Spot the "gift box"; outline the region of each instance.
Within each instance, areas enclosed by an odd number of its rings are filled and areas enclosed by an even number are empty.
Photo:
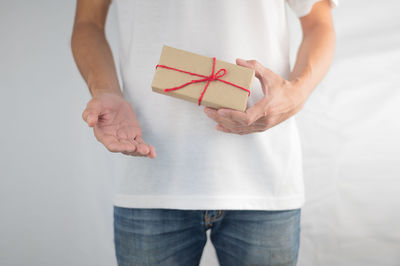
[[[254,76],[254,70],[249,68],[244,67],[218,60],[214,57],[208,57],[178,49],[164,45],[162,51],[155,73],[152,83],[152,90],[155,92],[197,103],[198,105],[202,105],[217,109],[220,108],[229,108],[241,111],[245,111],[248,97],[250,94],[250,89]]]

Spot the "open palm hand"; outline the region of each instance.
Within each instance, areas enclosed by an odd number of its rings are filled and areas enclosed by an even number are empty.
[[[146,156],[154,159],[156,155],[154,146],[146,144],[142,138],[142,131],[135,114],[130,104],[120,95],[112,93],[104,93],[94,97],[88,102],[87,106],[82,115],[83,119],[87,122],[89,126],[94,128],[94,133],[97,140],[103,144],[110,152],[120,152],[127,155],[136,156]]]

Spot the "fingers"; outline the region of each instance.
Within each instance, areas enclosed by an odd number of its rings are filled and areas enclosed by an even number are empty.
[[[237,122],[231,119],[227,118],[221,116],[216,109],[205,107],[204,110],[207,116],[214,120],[217,123],[226,125],[230,127],[236,127],[241,125]]]
[[[148,145],[150,146],[150,152],[148,156],[151,158],[155,158],[156,156],[155,146],[154,148],[152,145]]]
[[[156,157],[156,153],[155,149],[152,145],[148,144],[145,143],[141,136],[137,136],[134,140],[130,140],[136,145],[137,148],[135,154],[132,155],[135,156],[146,156],[153,159],[154,158]]]
[[[255,72],[255,76],[260,80],[264,78],[264,69],[265,69],[258,61],[254,60],[246,60],[238,58],[237,60],[236,58],[236,64],[241,66],[253,69]]]
[[[137,136],[136,138],[128,140],[123,140],[124,142],[128,142],[132,145],[135,146],[135,150],[133,151],[127,152],[123,152],[124,154],[134,156],[142,156],[151,158],[155,158],[156,156],[155,149],[153,146],[146,144],[140,136]]]
[[[204,112],[211,118],[218,123],[222,124],[226,127],[232,127],[249,126],[259,119],[267,115],[266,108],[268,102],[266,98],[262,98],[262,99],[255,104],[255,105],[243,112],[231,109],[223,108],[217,110],[210,108],[204,108]]]
[[[249,119],[250,119],[247,113],[225,108],[220,108],[222,109],[218,109],[217,114],[218,117],[220,117],[234,121],[239,124],[242,125],[246,125],[249,123]]]
[[[246,60],[238,58],[236,60],[236,64],[242,66],[256,70],[255,71],[255,75],[260,81],[270,79],[275,77],[276,75],[275,73],[268,68],[264,66],[256,60]]]
[[[234,129],[227,128],[220,124],[217,124],[216,129],[223,132],[229,133],[242,135],[259,132],[262,132],[268,129],[269,128],[265,125],[256,124],[249,127],[242,127],[232,128]]]
[[[91,99],[93,100],[89,101],[86,107],[86,108],[82,114],[82,116],[83,120],[87,123],[89,127],[93,127],[97,124],[99,115],[100,115],[101,111],[101,102],[100,102],[96,99]]]
[[[137,148],[137,152],[141,154],[146,155],[150,152],[150,149],[146,143],[144,143],[143,139],[139,136],[138,136],[134,139],[130,140],[136,147]]]
[[[115,153],[119,152],[126,155],[135,156],[142,156],[151,158],[155,158],[156,156],[155,148],[153,146],[146,144],[140,136],[138,136],[134,139],[119,139],[112,135],[105,135],[98,138],[99,141],[111,152]]]
[[[224,127],[220,124],[217,124],[216,127],[217,130],[222,131],[227,133],[231,133],[232,131]]]
[[[212,119],[217,123],[216,129],[228,133],[233,133],[241,135],[256,132],[260,132],[264,131],[268,129],[268,121],[267,110],[268,102],[266,98],[263,98],[250,108],[243,112],[231,109],[223,108],[216,110],[211,108],[205,107],[204,112]]]
[[[267,110],[268,104],[268,99],[264,97],[253,105],[253,106],[246,110],[245,113],[247,117],[244,122],[247,125],[251,125],[256,121],[263,117],[266,117],[268,114]]]
[[[217,110],[210,108],[204,108],[205,113],[218,124],[216,128],[221,131],[233,133],[245,133],[249,130],[260,131],[268,126],[262,122],[255,124],[254,123],[262,118],[266,118],[269,102],[268,98],[266,97],[269,80],[275,80],[277,75],[267,68],[263,67],[257,60],[244,60],[239,58],[235,60],[238,65],[254,69],[256,77],[260,80],[262,86],[263,92],[265,96],[250,108],[243,112],[226,108],[222,108]]]
[[[120,152],[125,152],[130,153],[128,152],[133,152],[136,150],[136,146],[128,142],[118,140],[115,136],[109,135],[105,135],[98,138],[98,140],[111,152],[115,152],[113,153]]]
[[[141,136],[137,136],[135,139],[135,141],[139,143],[138,151],[143,151],[142,155],[143,154],[144,154],[151,158],[155,158],[156,156],[155,148],[151,145],[145,143]]]

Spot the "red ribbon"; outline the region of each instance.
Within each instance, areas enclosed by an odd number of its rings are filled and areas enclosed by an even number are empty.
[[[168,69],[173,70],[195,76],[201,77],[201,79],[193,80],[190,81],[179,86],[170,88],[164,89],[164,92],[166,92],[180,89],[190,84],[201,82],[207,82],[198,100],[198,105],[200,105],[203,97],[206,91],[208,86],[211,81],[215,81],[217,80],[238,88],[248,92],[248,95],[250,95],[250,90],[247,89],[232,83],[225,80],[219,79],[222,77],[227,73],[226,69],[220,68],[214,75],[215,69],[216,58],[214,56],[213,58],[213,62],[212,71],[210,75],[208,76],[190,72],[183,70],[166,66],[164,65],[156,65],[156,70],[159,66],[160,67]]]

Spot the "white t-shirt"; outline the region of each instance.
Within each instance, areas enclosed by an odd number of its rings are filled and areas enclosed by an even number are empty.
[[[237,209],[270,210],[292,209],[301,207],[304,201],[301,148],[294,116],[265,132],[245,135],[239,135],[220,132],[215,129],[216,123],[205,115],[202,108],[193,103],[152,92],[151,83],[163,44],[233,63],[236,58],[255,59],[286,79],[290,73],[287,17],[284,0],[145,0],[114,0],[117,8],[120,36],[120,63],[124,97],[132,104],[141,125],[145,141],[155,146],[157,154],[155,159],[132,157],[123,161],[114,202],[116,206],[138,208],[213,209]],[[289,4],[298,16],[306,16],[315,1],[288,0]],[[250,107],[263,96],[259,81],[255,80],[248,102]]]

